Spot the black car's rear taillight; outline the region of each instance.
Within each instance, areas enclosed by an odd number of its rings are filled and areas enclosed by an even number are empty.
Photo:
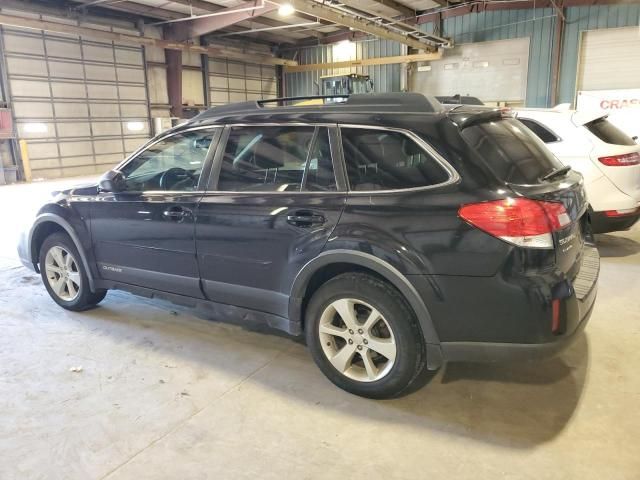
[[[460,217],[475,227],[507,242],[521,247],[538,248],[554,248],[552,233],[567,226],[571,221],[562,203],[541,201],[524,198],[507,198],[500,200],[463,205],[458,212]]]

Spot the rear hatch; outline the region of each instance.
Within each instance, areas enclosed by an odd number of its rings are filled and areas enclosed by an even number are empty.
[[[600,113],[575,112],[572,116],[572,122],[577,126],[585,129],[594,147],[590,154],[592,160],[599,170],[616,185],[618,189],[640,202],[640,147],[635,140],[607,120],[607,116]]]
[[[554,225],[551,229],[553,245],[543,243],[538,247],[533,242],[530,248],[556,248],[556,265],[571,277],[579,268],[585,238],[588,234],[587,203],[582,177],[579,173],[569,170],[560,163],[541,141],[517,120],[494,110],[493,117],[488,113],[476,114],[476,120],[471,114],[465,118],[453,118],[461,129],[461,133],[466,142],[481,156],[488,167],[495,175],[511,192],[515,199],[523,198],[537,201]]]

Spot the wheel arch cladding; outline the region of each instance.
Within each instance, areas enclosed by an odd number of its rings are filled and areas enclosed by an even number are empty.
[[[289,316],[292,321],[303,323],[304,306],[317,287],[325,281],[339,274],[349,271],[358,271],[372,274],[388,282],[396,288],[408,302],[417,318],[427,346],[431,359],[428,363],[435,368],[440,365],[441,361],[439,346],[440,342],[428,309],[419,294],[402,273],[388,263],[372,255],[357,251],[341,250],[326,251],[304,266],[295,279],[291,292],[289,307]]]
[[[58,232],[64,233],[68,235],[78,251],[89,282],[90,291],[95,291],[95,287],[93,275],[88,263],[84,249],[77,235],[70,224],[64,218],[52,213],[43,213],[38,216],[33,225],[29,238],[29,252],[31,260],[38,272],[40,270],[37,266],[41,247],[45,239],[52,234]]]

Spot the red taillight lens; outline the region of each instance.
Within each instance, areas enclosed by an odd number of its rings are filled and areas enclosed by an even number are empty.
[[[612,156],[601,157],[597,159],[603,164],[607,166],[629,166],[636,165],[640,164],[640,153],[634,151],[634,153]]]
[[[554,334],[558,333],[560,329],[560,299],[552,299],[552,322],[551,329]]]
[[[633,215],[639,213],[640,213],[640,207],[636,208],[621,210],[614,210],[604,211],[605,216],[610,217],[621,217]]]
[[[551,233],[568,225],[572,221],[561,203],[539,201],[523,198],[508,199],[463,205],[459,210],[459,216],[472,225],[490,234],[510,243],[520,246],[536,248],[553,248],[553,241]]]

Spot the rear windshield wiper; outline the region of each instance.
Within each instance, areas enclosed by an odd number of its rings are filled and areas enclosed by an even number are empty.
[[[560,168],[553,170],[549,173],[545,175],[540,180],[545,181],[553,179],[553,178],[567,174],[571,169],[571,167],[569,166],[565,166]]]

